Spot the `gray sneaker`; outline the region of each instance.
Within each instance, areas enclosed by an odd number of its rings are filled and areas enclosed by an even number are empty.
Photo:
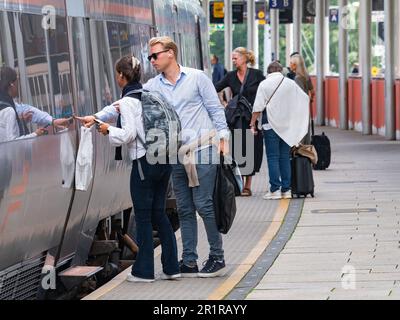
[[[264,200],[281,200],[282,198],[282,194],[280,190],[277,191],[273,193],[271,192],[269,192],[265,195],[263,197]]]

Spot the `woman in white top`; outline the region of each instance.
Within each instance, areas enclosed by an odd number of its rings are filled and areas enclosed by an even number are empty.
[[[140,82],[141,71],[140,62],[134,56],[125,56],[116,63],[116,80],[122,91],[121,99],[113,104],[120,113],[116,128],[109,124],[97,121],[99,132],[109,136],[109,140],[112,145],[117,147],[116,154],[116,160],[121,160],[120,146],[127,145],[130,157],[133,161],[130,186],[135,216],[139,251],[132,269],[132,273],[128,275],[127,280],[133,282],[153,282],[155,278],[154,271],[153,225],[158,228],[162,249],[161,259],[163,266],[163,273],[160,278],[168,280],[180,278],[176,240],[171,224],[165,213],[166,201],[166,195],[172,169],[169,164],[160,164],[150,165],[146,158],[146,150],[141,141],[145,141],[145,133],[143,125],[142,106],[140,99],[140,94],[131,92],[142,89]],[[95,116],[82,117],[75,117],[80,121],[89,125],[94,122]]]
[[[36,137],[44,134],[45,130],[42,128],[37,129],[34,133],[30,134],[26,130],[26,126],[24,126],[22,120],[18,117],[14,100],[18,95],[18,83],[17,74],[14,69],[7,67],[2,67],[0,70],[0,143],[18,139]]]

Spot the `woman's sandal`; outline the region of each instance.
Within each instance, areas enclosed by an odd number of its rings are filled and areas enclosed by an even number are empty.
[[[246,188],[245,188],[241,194],[242,197],[251,197],[252,195],[252,191],[250,189]]]

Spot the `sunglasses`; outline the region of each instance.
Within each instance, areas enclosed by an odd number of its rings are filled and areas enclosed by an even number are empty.
[[[169,51],[171,49],[167,49],[156,53],[154,53],[148,56],[147,58],[150,62],[152,59],[156,60],[158,59],[158,55],[165,52]]]

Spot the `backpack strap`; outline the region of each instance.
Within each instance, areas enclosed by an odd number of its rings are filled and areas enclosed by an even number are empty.
[[[148,90],[140,89],[139,90],[135,90],[129,91],[126,95],[125,93],[124,97],[128,97],[140,100],[141,102],[141,94],[149,92]],[[146,146],[146,144],[143,138],[138,134],[137,136],[139,140],[143,145],[144,146]],[[140,98],[137,97],[137,95],[140,95]]]
[[[125,93],[124,97],[129,97],[136,98],[132,96],[135,95],[136,95],[149,92],[148,90],[142,89],[137,89],[139,90],[135,90],[129,91],[126,95]]]
[[[141,97],[142,93],[146,92],[150,92],[149,91],[141,89],[139,90],[133,90],[124,95],[124,97],[128,97],[132,98],[137,99],[140,101],[141,101]],[[141,162],[141,159],[137,159],[138,164],[138,168],[139,174],[141,180],[144,181],[145,179]],[[146,146],[146,144],[142,137],[138,134],[137,133],[137,137],[144,147]],[[135,145],[136,151],[136,156],[138,156],[138,147],[137,140]]]
[[[0,101],[0,111],[7,108],[12,108],[12,107],[9,103],[2,101]]]

